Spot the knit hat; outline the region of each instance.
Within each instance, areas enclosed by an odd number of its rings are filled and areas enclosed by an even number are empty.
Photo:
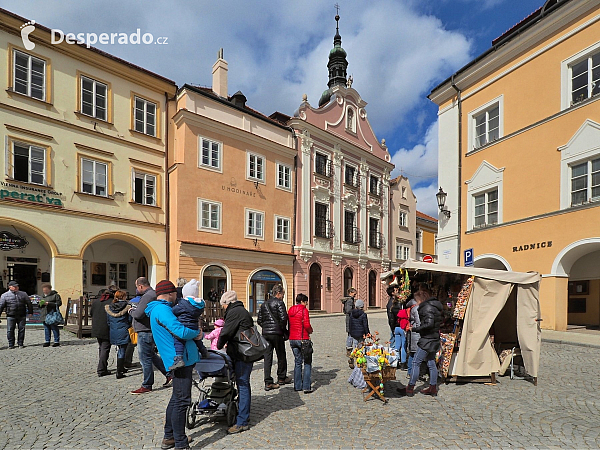
[[[220,304],[223,305],[227,305],[238,300],[236,291],[231,290],[224,293],[223,293],[220,300]]]
[[[199,295],[199,282],[195,279],[193,279],[188,282],[182,287],[182,296],[185,297],[190,297],[197,298]]]
[[[359,299],[355,301],[355,307],[360,309],[364,308],[364,301]]]
[[[214,323],[215,327],[223,327],[225,322],[224,321],[223,319],[217,319]]]
[[[171,281],[167,280],[161,280],[156,286],[156,287],[155,291],[157,296],[158,296],[171,293],[177,291],[175,286]]]

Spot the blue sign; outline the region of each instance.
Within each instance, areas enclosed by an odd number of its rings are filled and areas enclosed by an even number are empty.
[[[273,272],[266,270],[262,270],[253,275],[251,281],[268,281],[281,282],[281,278],[276,274]]]
[[[474,264],[474,253],[473,248],[468,249],[464,250],[464,266],[467,267],[472,267]]]

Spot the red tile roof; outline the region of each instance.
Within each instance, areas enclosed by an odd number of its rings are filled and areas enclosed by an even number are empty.
[[[416,211],[416,217],[422,219],[430,221],[437,223],[438,221],[439,220],[431,216],[425,214],[419,211]]]
[[[510,28],[504,33],[492,41],[492,46],[493,46],[504,38],[520,28],[521,27],[535,19],[539,16],[544,6],[542,6],[512,27]]]

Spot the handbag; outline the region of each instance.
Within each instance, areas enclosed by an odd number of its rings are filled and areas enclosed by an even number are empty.
[[[128,331],[129,333],[130,340],[132,345],[137,345],[138,338],[138,334],[135,331],[133,327],[129,327]]]
[[[55,310],[47,314],[44,321],[46,325],[63,325],[64,323],[64,319],[58,308],[59,307],[55,307]]]
[[[269,348],[269,344],[260,333],[254,324],[252,328],[245,330],[239,332],[238,336],[234,337],[233,343],[235,344],[237,353],[241,360],[248,363],[257,361],[263,358]]]
[[[302,312],[301,327],[302,327],[301,331],[301,351],[303,358],[305,364],[312,364],[312,356],[314,351],[312,342],[309,337],[307,340],[302,339],[303,338],[304,328],[303,324],[304,322],[304,315]]]
[[[283,332],[283,336],[284,340],[285,341],[289,340],[290,333],[288,329],[282,326],[280,322],[276,320],[268,304],[269,303],[265,303],[265,306],[268,311],[271,318]]]

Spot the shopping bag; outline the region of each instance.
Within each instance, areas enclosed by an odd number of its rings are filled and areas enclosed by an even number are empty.
[[[251,328],[240,332],[234,339],[234,343],[236,346],[237,352],[244,362],[254,362],[262,359],[269,347],[269,344],[260,333],[255,326]]]

